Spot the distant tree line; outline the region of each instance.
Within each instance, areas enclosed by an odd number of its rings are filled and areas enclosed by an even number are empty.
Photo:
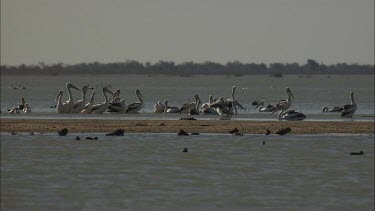
[[[297,63],[272,63],[268,65],[261,63],[242,63],[238,61],[229,62],[224,64],[208,61],[203,63],[187,62],[177,64],[171,61],[160,61],[152,64],[151,62],[142,63],[132,60],[127,60],[123,62],[109,63],[101,63],[97,62],[89,63],[82,63],[70,65],[66,65],[62,63],[47,65],[41,62],[36,65],[23,65],[15,66],[1,65],[1,74],[48,74],[52,75],[67,74],[126,74],[149,75],[173,75],[180,76],[203,75],[232,75],[239,76],[257,74],[268,74],[278,76],[285,74],[374,74],[374,65],[367,65],[340,63],[329,65],[320,64],[312,59],[308,59],[306,64],[301,65]]]

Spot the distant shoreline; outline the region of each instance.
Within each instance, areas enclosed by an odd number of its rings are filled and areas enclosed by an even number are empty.
[[[69,132],[80,133],[110,133],[117,129],[122,129],[126,132],[135,133],[177,133],[181,129],[189,133],[215,133],[228,134],[229,131],[237,127],[240,133],[247,134],[265,134],[267,129],[274,133],[283,128],[290,127],[292,130],[290,134],[327,134],[331,133],[338,134],[375,134],[375,127],[374,122],[335,122],[313,121],[244,121],[222,120],[119,120],[83,119],[79,120],[61,119],[1,119],[1,123],[0,132],[10,133],[14,132],[18,133],[23,132],[56,133],[64,128],[68,128]]]

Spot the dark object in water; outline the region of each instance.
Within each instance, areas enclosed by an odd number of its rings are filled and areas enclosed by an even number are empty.
[[[84,139],[89,140],[93,140],[95,139],[91,137],[87,137]]]
[[[181,130],[178,132],[178,136],[188,136],[190,135],[183,130]]]
[[[30,135],[34,136],[35,134],[32,132],[30,132]]]
[[[191,135],[201,135],[198,133],[191,133]]]
[[[270,75],[272,77],[280,78],[284,76],[280,73],[275,73]]]
[[[188,148],[187,150],[186,146],[182,152],[188,152]]]
[[[124,130],[122,129],[118,129],[114,131],[114,132],[106,134],[106,136],[124,136]]]
[[[180,120],[197,120],[195,118],[189,117],[183,118],[185,117],[178,119]]]
[[[239,132],[238,128],[236,128],[234,129],[229,131],[229,133],[234,134]]]
[[[233,135],[239,136],[243,136],[243,133],[236,133]]]
[[[75,140],[81,140],[79,136],[77,136]]]
[[[56,108],[58,106],[56,105],[51,105],[50,108]]]
[[[280,129],[280,130],[275,133],[279,135],[284,135],[291,132],[291,128],[290,127],[286,127],[288,128]]]
[[[358,152],[353,152],[349,154],[351,155],[362,155],[366,154],[362,151]]]
[[[68,134],[68,129],[67,128],[63,128],[62,130],[57,133],[61,136],[64,136]]]
[[[263,145],[265,145],[265,141],[263,141]]]
[[[12,131],[11,135],[21,135],[19,133],[13,132]]]
[[[271,131],[268,129],[266,129],[266,131],[265,135],[267,135],[271,134]]]

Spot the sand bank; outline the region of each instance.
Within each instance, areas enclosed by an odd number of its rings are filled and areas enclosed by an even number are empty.
[[[193,132],[202,133],[226,133],[230,130],[237,128],[244,134],[264,134],[267,128],[273,133],[282,128],[290,127],[292,130],[291,134],[312,134],[335,133],[360,134],[375,134],[374,122],[339,121],[335,122],[315,121],[258,121],[208,120],[111,120],[89,119],[4,119],[0,119],[1,123],[0,132],[56,132],[64,128],[68,128],[69,132],[81,133],[100,132],[107,133],[112,132],[116,129],[123,129],[127,132],[136,133],[177,133],[181,128],[189,133]]]

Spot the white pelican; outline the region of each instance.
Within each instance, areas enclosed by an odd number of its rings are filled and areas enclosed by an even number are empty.
[[[215,108],[216,112],[219,114],[222,119],[226,119],[230,118],[233,114],[233,113],[228,107],[225,102],[224,98],[222,97],[219,98],[219,99],[210,104],[211,109],[212,108]]]
[[[246,109],[239,103],[237,102],[239,101],[235,100],[235,96],[236,86],[233,86],[232,89],[232,98],[230,99],[228,99],[224,101],[226,106],[227,106],[227,108],[233,113],[231,114],[237,115],[238,111],[237,113],[237,107],[239,107],[244,110]]]
[[[85,107],[81,112],[81,113],[86,114],[90,114],[93,106],[94,104],[94,100],[95,90],[92,94],[90,101],[90,102],[85,105]]]
[[[143,108],[144,101],[143,100],[143,95],[141,93],[139,89],[138,88],[135,92],[137,97],[139,101],[131,104],[126,107],[125,113],[136,113]]]
[[[63,91],[61,90],[59,90],[59,92],[56,98],[57,103],[56,108],[57,113],[61,114],[66,113],[67,108],[65,108],[67,107],[63,105],[62,101]]]
[[[264,107],[264,101],[262,100],[260,100],[258,104],[255,108],[255,109],[258,108],[258,111],[261,112],[271,112],[275,110],[276,108],[272,105],[269,104],[267,107]]]
[[[196,104],[196,107],[193,109],[190,108],[188,111],[188,115],[199,115],[200,114],[199,107],[201,103],[201,102],[199,99]]]
[[[154,111],[152,112],[157,113],[163,113],[164,111],[165,105],[163,104],[159,101],[154,105]]]
[[[277,103],[275,107],[277,108],[278,107],[283,104],[286,111],[292,104],[292,102],[291,98],[295,99],[294,98],[294,97],[289,87],[286,87],[285,90],[288,96],[288,99],[281,100]]]
[[[302,120],[306,118],[306,117],[303,113],[299,112],[294,111],[296,110],[292,110],[286,111],[286,110],[284,105],[282,105],[278,107],[270,114],[272,114],[280,110],[278,117],[279,120]]]
[[[327,107],[323,107],[322,113],[323,111],[323,113],[328,112],[341,112],[345,109],[343,107],[339,107],[338,106],[331,108]]]
[[[350,94],[351,104],[344,105],[344,109],[341,114],[341,117],[353,118],[352,117],[356,111],[357,107],[357,106],[354,100],[354,94],[352,91]]]
[[[108,104],[109,104],[107,95],[106,94],[106,93],[115,94],[113,93],[109,90],[107,90],[109,89],[105,87],[101,90],[103,90],[103,95],[105,99],[105,101],[101,103],[93,105],[91,111],[91,113],[97,114],[101,114],[107,110],[108,108]]]
[[[23,107],[23,112],[26,113],[31,113],[31,108],[28,103],[26,103],[24,109]]]
[[[75,89],[79,91],[82,91],[76,87],[69,82],[66,85],[67,90],[69,95],[69,100],[64,103],[63,103],[61,108],[60,111],[58,110],[59,114],[61,111],[61,113],[70,113],[72,108],[73,108],[74,104],[73,97],[72,98],[71,88]],[[62,97],[62,94],[61,95]]]
[[[82,99],[77,101],[78,102],[75,102],[72,108],[70,113],[79,113],[85,108],[86,104],[86,95],[89,88],[87,85],[84,85],[81,90],[82,92]]]
[[[188,109],[192,109],[196,108],[196,105],[199,99],[200,102],[200,99],[197,93],[196,95],[195,93],[194,97],[195,101],[190,102],[183,104],[180,108],[180,112],[182,113],[186,113],[190,110]]]
[[[164,102],[165,107],[164,109],[164,113],[181,113],[180,108],[176,107],[170,107],[168,106],[168,102],[166,99]]]
[[[207,103],[203,103],[202,105],[202,109],[207,108],[208,108],[210,104],[214,102],[214,100],[212,96],[213,95],[209,95],[209,102]]]

